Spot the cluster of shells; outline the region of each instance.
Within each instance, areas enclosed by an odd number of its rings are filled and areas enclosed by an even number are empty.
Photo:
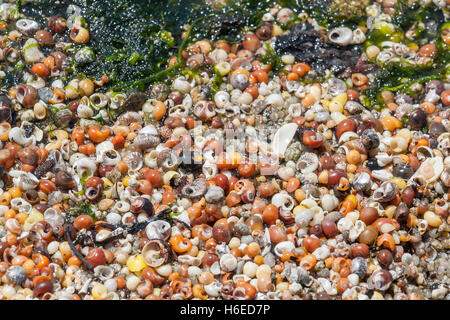
[[[288,53],[280,57],[284,71],[276,74],[260,60],[278,36],[287,33],[281,27],[294,18],[292,9],[275,7],[263,15],[264,24],[237,43],[197,41],[182,51],[186,67],[197,70],[149,87],[147,92],[98,92],[109,78],[62,81],[71,58],[89,63],[92,53],[87,47],[74,52],[70,43],[88,43],[89,36],[78,7],[70,5],[65,17],[51,17],[47,27],[21,16],[14,4],[0,4],[1,19],[17,28],[1,38],[2,77],[19,61],[28,68],[22,83],[0,95],[0,194],[0,298],[5,299],[356,299],[449,299],[449,261],[450,237],[448,199],[450,183],[449,82],[437,80],[417,85],[414,97],[388,91],[381,93],[386,106],[377,111],[365,108],[357,99],[373,78],[370,73],[354,72],[345,80],[332,75],[320,84],[302,80],[312,69]],[[370,45],[361,56],[362,61],[388,63],[400,58],[421,66],[436,58],[437,49],[434,43],[424,43],[414,50],[399,43],[382,42],[381,47]],[[339,28],[326,31],[327,40],[339,46],[362,44],[372,29],[392,24],[387,5],[375,3],[365,9],[370,17],[365,28]],[[214,76],[205,66],[211,64],[224,80],[214,92]],[[164,212],[170,212],[170,219],[153,219]],[[447,46],[449,31],[441,36]],[[317,22],[302,16],[319,29]]]

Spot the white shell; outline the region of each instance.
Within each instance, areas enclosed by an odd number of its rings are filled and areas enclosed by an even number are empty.
[[[314,153],[313,153],[307,152],[309,153],[304,153],[302,154],[297,162],[296,167],[300,171],[305,174],[313,172],[317,169],[319,165],[319,161],[318,156]]]
[[[201,264],[201,260],[199,257],[195,257],[188,255],[181,255],[179,256],[178,257],[178,262],[182,263],[183,264],[185,263],[191,266],[198,266]]]
[[[387,181],[393,178],[393,175],[389,172],[386,170],[374,170],[373,169],[372,174],[373,177],[383,181]]]
[[[220,295],[221,287],[222,286],[219,282],[215,281],[205,286],[204,287],[205,291],[208,295],[209,296],[213,297],[217,297]]]
[[[351,140],[355,139],[359,139],[361,137],[355,133],[356,132],[348,131],[347,131],[342,134],[339,140],[339,144],[342,144]]]
[[[230,272],[236,269],[237,265],[237,260],[235,256],[229,253],[227,253],[222,256],[220,260],[220,268],[226,272]]]
[[[9,134],[9,138],[14,141],[20,145],[25,146],[27,146],[31,144],[34,144],[36,140],[35,136],[31,135],[30,137],[26,137],[25,135],[25,131],[21,128],[17,127],[15,127],[10,130]]]
[[[169,223],[165,221],[161,220],[157,220],[152,222],[148,224],[145,230],[148,239],[166,239],[169,235],[169,234],[171,227]]]
[[[282,157],[287,148],[289,144],[292,140],[295,134],[298,127],[296,123],[290,123],[283,126],[279,129],[276,132],[272,141],[272,148],[273,152]]]
[[[38,42],[33,38],[29,38],[25,43],[23,47],[23,55],[26,62],[30,64],[38,62],[44,59],[44,54],[40,51]]]
[[[295,202],[294,200],[289,194],[280,192],[272,196],[272,204],[273,204],[279,208],[281,207],[282,208],[289,211],[293,209],[295,204]]]
[[[91,159],[86,157],[87,158],[82,158],[78,160],[73,164],[73,168],[77,173],[81,178],[83,174],[83,173],[87,172],[89,177],[93,176],[97,167],[95,161]]]
[[[298,226],[302,227],[306,227],[309,225],[315,214],[315,213],[313,210],[309,209],[302,209],[296,214],[295,218],[295,222]]]
[[[112,268],[108,266],[102,265],[98,265],[100,266],[95,267],[94,272],[95,275],[101,279],[99,280],[105,281],[111,278],[114,274],[114,272]]]
[[[419,168],[410,179],[409,181],[413,181],[415,178],[419,178],[426,182],[428,184],[436,181],[444,170],[444,166],[443,159],[440,157],[432,157],[434,158],[429,158],[424,161]],[[434,169],[433,170],[433,172],[432,176],[427,175],[425,171],[426,167]]]
[[[8,173],[12,178],[13,176],[13,181],[14,185],[20,188],[25,191],[33,189],[38,186],[38,185],[40,181],[36,176],[29,172],[22,171],[16,170],[12,170]]]
[[[277,244],[274,249],[274,253],[279,257],[281,257],[285,251],[292,251],[295,249],[295,245],[290,241],[284,241]]]
[[[353,34],[352,30],[346,27],[340,27],[332,30],[328,33],[328,39],[333,43],[341,46],[345,46],[351,43],[353,38]]]

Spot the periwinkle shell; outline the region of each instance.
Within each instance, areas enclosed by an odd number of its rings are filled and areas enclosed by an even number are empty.
[[[199,178],[193,181],[194,182],[189,183],[182,187],[181,192],[182,195],[189,198],[193,198],[201,196],[205,194],[207,190],[206,179],[202,178]]]
[[[26,280],[27,276],[27,274],[24,268],[16,265],[9,268],[6,273],[6,277],[9,278],[7,279],[16,285],[20,285],[22,282]]]
[[[358,256],[358,257],[353,258],[350,266],[350,270],[352,274],[353,273],[357,274],[360,279],[363,279],[365,276],[367,272],[367,263],[366,259],[363,258]]]

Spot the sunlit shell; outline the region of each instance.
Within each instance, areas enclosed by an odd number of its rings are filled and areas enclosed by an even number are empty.
[[[319,165],[319,161],[318,156],[314,153],[306,153],[302,154],[297,162],[296,167],[299,170],[304,174],[313,172],[317,169]]]
[[[283,126],[276,132],[272,141],[272,151],[280,156],[283,156],[289,144],[292,140],[298,127],[296,123],[290,123]]]
[[[444,165],[442,157],[432,157],[434,158],[429,158],[424,161],[414,175],[410,179],[411,182],[418,178],[424,180],[428,184],[436,181],[444,170]]]

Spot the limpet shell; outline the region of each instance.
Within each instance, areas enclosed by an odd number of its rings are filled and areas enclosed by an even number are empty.
[[[298,127],[296,123],[290,123],[283,126],[279,129],[278,129],[273,138],[272,143],[272,151],[276,154],[281,157],[283,156],[290,142],[291,142],[295,135],[296,131]]]
[[[444,170],[444,165],[442,157],[432,157],[434,158],[429,158],[424,161],[419,168],[409,180],[411,182],[418,178],[424,181],[428,184],[436,181]]]

